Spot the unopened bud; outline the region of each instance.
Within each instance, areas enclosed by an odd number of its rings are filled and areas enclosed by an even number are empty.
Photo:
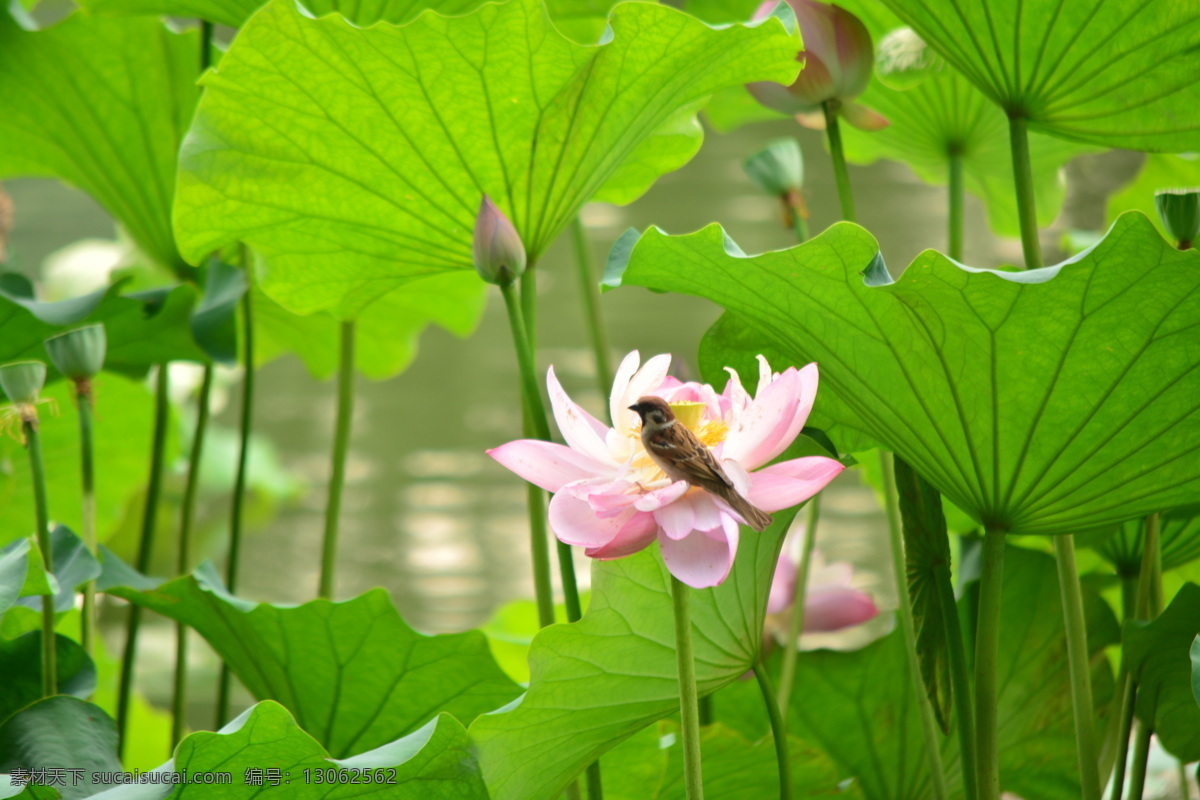
[[[524,272],[526,267],[526,252],[520,237],[512,223],[488,197],[484,194],[477,217],[474,233],[473,246],[474,264],[478,273],[485,282],[503,286],[510,284]]]
[[[46,378],[46,365],[39,361],[19,361],[0,366],[0,387],[12,402],[19,405],[32,405],[36,403]]]
[[[799,191],[802,187],[804,175],[803,156],[798,142],[790,137],[774,141],[758,152],[746,159],[744,169],[749,178],[767,194],[778,197],[793,192]]]
[[[53,337],[45,341],[45,346],[53,364],[65,377],[77,382],[91,379],[102,370],[106,352],[106,336],[103,324],[96,324],[73,330]]]
[[[1190,249],[1200,230],[1200,188],[1176,188],[1156,191],[1155,202],[1161,220],[1170,237],[1176,240],[1180,249]]]

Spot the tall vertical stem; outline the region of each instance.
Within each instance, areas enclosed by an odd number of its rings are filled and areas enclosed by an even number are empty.
[[[839,100],[829,100],[822,103],[826,124],[826,132],[830,150],[843,219],[852,222],[856,221],[855,207],[840,131],[838,114]]]
[[[50,537],[48,507],[45,476],[36,411],[30,406],[28,411],[23,411],[23,430],[30,461],[37,529],[36,537],[46,572],[52,574],[54,569],[52,547]],[[49,697],[57,694],[56,643],[54,593],[42,596],[42,696]]]
[[[963,171],[963,156],[959,145],[951,145],[948,152],[948,255],[953,259],[961,262],[963,257],[964,227],[964,209],[965,193]]]
[[[340,520],[340,512],[354,403],[355,343],[355,322],[351,320],[341,322],[339,357],[337,402],[334,444],[331,458],[332,469],[329,487],[322,552],[321,570],[318,596],[325,599],[333,599]]]
[[[671,575],[670,579],[673,602],[683,747],[686,796],[687,800],[702,800],[703,794],[697,692],[691,627],[689,587]]]
[[[1098,768],[1098,749],[1095,737],[1087,636],[1081,587],[1077,570],[1073,535],[1054,536],[1055,551],[1066,633],[1077,749],[1081,784],[1081,800],[1100,800],[1102,790]]]
[[[248,460],[253,424],[254,389],[255,385],[252,288],[250,265],[244,257],[243,264],[247,277],[247,286],[241,302],[243,321],[243,350],[242,359],[244,366],[239,427],[239,447],[231,507],[229,551],[226,564],[225,583],[230,593],[236,594],[238,585],[243,525],[243,514],[248,468]],[[216,729],[223,727],[228,718],[229,695],[231,690],[232,674],[227,664],[222,661],[218,684],[216,707]]]
[[[572,223],[572,239],[575,251],[576,264],[580,281],[580,288],[596,369],[598,385],[601,397],[607,397],[612,388],[612,372],[609,355],[608,338],[599,306],[599,293],[591,262],[588,239],[581,217],[577,215]]]
[[[197,419],[189,455],[188,470],[182,502],[176,566],[177,575],[186,574],[190,567],[191,553],[191,537],[196,500],[200,479],[201,462],[205,438],[210,415],[210,402],[214,373],[214,365],[210,362],[205,365],[198,398]],[[172,747],[182,739],[186,727],[187,689],[188,627],[182,622],[176,622],[176,646],[172,709]]]
[[[761,660],[752,668],[760,689],[770,722],[776,752],[780,787],[779,792],[780,800],[790,800],[792,793],[786,728],[780,707],[777,703],[777,696],[771,684],[765,666]]]
[[[135,565],[138,572],[145,574],[149,569],[152,559],[165,457],[165,446],[169,416],[169,388],[168,363],[161,363],[157,369],[155,399],[155,411],[150,472],[143,514],[141,534]],[[130,606],[119,684],[116,719],[119,747],[119,753],[124,751],[129,706],[136,661],[139,628],[142,616],[142,606],[134,604]]]
[[[801,635],[804,629],[805,615],[805,602],[812,555],[815,548],[820,511],[820,493],[809,499],[806,511],[805,538],[800,560],[797,568],[793,602],[788,637],[784,647],[778,691],[778,704],[781,715],[786,720],[793,685]]]
[[[964,638],[959,618],[948,564],[935,568],[934,581],[940,604],[944,610],[943,620],[949,655],[949,670],[958,730],[965,800],[976,800],[979,796],[977,767],[978,759],[976,741],[974,701],[966,659]]]
[[[97,553],[96,513],[94,470],[93,397],[89,380],[75,381],[76,396],[79,418],[81,457],[81,485],[82,491],[81,528],[85,545],[94,557]],[[81,645],[89,656],[93,655],[96,619],[95,598],[95,580],[90,580],[83,586],[83,601],[81,613]]]
[[[1139,720],[1134,744],[1133,763],[1130,773],[1129,786],[1129,800],[1142,800],[1145,786],[1145,780],[1147,775],[1149,752],[1153,730],[1151,726]]]
[[[898,613],[904,640],[911,687],[914,693],[921,720],[923,741],[927,763],[930,771],[933,795],[936,800],[945,800],[949,794],[940,752],[938,727],[922,681],[919,657],[917,653],[915,627],[908,587],[902,528],[893,462],[889,453],[880,449],[879,454],[882,473],[890,543],[892,569],[898,596]]]
[[[517,357],[523,403],[527,411],[527,420],[533,428],[532,434],[541,439],[549,439],[549,429],[537,382],[531,342],[516,289],[510,284],[500,286],[507,310],[512,338]],[[530,543],[534,584],[540,627],[554,623],[554,613],[543,489],[529,484]]]
[[[1018,215],[1026,269],[1040,268],[1043,264],[1038,233],[1035,196],[1026,123],[1025,118],[1019,114],[1011,114],[1009,118],[1010,128],[1010,141],[1013,165]]]
[[[975,677],[976,707],[976,743],[978,760],[979,796],[982,800],[1000,800],[1000,778],[998,752],[998,666],[1001,600],[1005,549],[1005,531],[989,527],[985,531],[978,617],[976,632]]]
[[[1139,576],[1136,611],[1139,620],[1151,621],[1161,614],[1163,607],[1161,555],[1161,514],[1155,513],[1148,516],[1145,521],[1142,559]],[[1150,741],[1153,733],[1153,724],[1138,720],[1134,746],[1133,764],[1130,771],[1129,800],[1142,800],[1148,763]],[[1134,709],[1131,702],[1131,716]]]

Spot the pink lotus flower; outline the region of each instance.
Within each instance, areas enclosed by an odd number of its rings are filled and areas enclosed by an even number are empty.
[[[855,127],[869,131],[878,130],[890,124],[880,114],[851,101],[865,90],[871,77],[874,63],[874,51],[870,33],[859,18],[839,6],[811,0],[786,0],[796,16],[805,49],[796,58],[805,65],[791,86],[770,82],[751,83],[746,87],[760,103],[782,113],[792,115],[805,127],[821,130],[826,127],[822,104],[831,100],[837,113]],[[766,0],[755,13],[754,20],[763,19],[771,14],[778,0]]]
[[[791,507],[813,496],[844,469],[838,461],[823,457],[804,457],[762,467],[782,453],[800,433],[814,402],[819,379],[816,364],[775,374],[761,355],[758,388],[753,398],[746,392],[734,370],[723,394],[704,384],[682,382],[668,375],[670,355],[657,355],[641,366],[637,350],[625,357],[616,374],[610,398],[611,428],[593,417],[568,397],[550,368],[547,382],[555,419],[568,446],[536,440],[517,440],[487,452],[497,461],[530,482],[556,494],[548,507],[551,528],[562,542],[585,547],[587,556],[609,560],[636,553],[657,539],[667,568],[680,580],[697,589],[718,585],[727,577],[737,551],[741,518],[722,500],[683,481],[671,482],[641,446],[638,414],[628,408],[642,395],[657,395],[673,405],[678,419],[710,447],[741,494],[764,511],[772,512]]]
[[[826,565],[821,552],[813,551],[804,600],[804,631],[812,633],[835,631],[861,624],[875,618],[880,613],[871,596],[853,587],[853,570],[850,564],[841,562]],[[767,611],[769,616],[787,614],[794,608],[798,566],[785,552],[780,556],[770,590]],[[784,639],[790,629],[789,620],[781,619],[767,626]]]

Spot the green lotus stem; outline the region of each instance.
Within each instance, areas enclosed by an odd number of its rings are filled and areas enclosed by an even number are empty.
[[[164,363],[157,367],[155,398],[155,411],[149,480],[144,507],[141,534],[135,564],[137,570],[144,574],[148,572],[152,558],[164,467],[169,405],[169,386],[168,365]],[[119,684],[116,714],[119,754],[124,752],[129,707],[137,653],[138,636],[142,614],[142,607],[135,604],[130,606]]]
[[[1179,783],[1180,795],[1183,800],[1188,800],[1191,796],[1189,786],[1189,781],[1186,763],[1182,760],[1176,759],[1177,776]]]
[[[772,686],[765,667],[761,660],[752,668],[764,700],[770,722],[777,760],[780,786],[779,793],[780,800],[790,800],[792,794],[787,739],[787,731],[781,711],[781,707],[777,704],[777,695]]]
[[[82,491],[81,526],[85,547],[95,556],[97,552],[96,511],[94,473],[93,399],[90,380],[74,381],[79,418],[81,461],[81,487]],[[81,616],[81,645],[89,656],[93,655],[96,619],[95,598],[95,579],[84,583]]]
[[[182,502],[180,528],[177,553],[176,574],[181,575],[188,573],[191,557],[191,539],[196,500],[200,480],[201,462],[205,438],[210,415],[210,402],[213,383],[214,369],[211,362],[205,365],[198,398],[197,418],[188,461],[188,470]],[[183,738],[186,725],[187,699],[187,687],[188,627],[182,622],[176,622],[176,645],[172,708],[172,749]]]
[[[1077,749],[1081,786],[1081,800],[1099,800],[1102,792],[1098,769],[1099,759],[1093,721],[1093,708],[1086,626],[1081,587],[1077,568],[1073,535],[1054,536],[1056,560],[1066,633]]]
[[[332,599],[334,590],[341,503],[345,479],[345,468],[349,448],[350,432],[354,403],[355,340],[355,322],[351,320],[341,322],[340,333],[337,404],[333,451],[331,456],[332,472],[329,484],[318,596],[325,599]]]
[[[201,39],[200,48],[200,71],[203,72],[211,66],[211,54],[214,29],[213,23],[205,20],[201,20],[200,25],[200,35]]]
[[[949,654],[950,677],[957,722],[965,800],[975,800],[979,797],[977,767],[978,760],[976,742],[974,703],[965,650],[965,643],[959,617],[948,563],[934,569],[934,582],[940,604],[948,613],[942,614]]]
[[[700,697],[698,702],[699,706],[699,719],[702,727],[710,725],[716,721],[715,716],[714,695],[710,694],[705,696]]]
[[[551,436],[536,378],[532,347],[522,311],[522,305],[512,284],[502,284],[500,288],[506,305],[514,348],[516,351],[520,376],[523,404],[527,410],[526,419],[532,430],[533,435],[546,440]],[[554,614],[543,490],[531,484],[528,488],[532,567],[539,621],[541,628],[554,623]]]
[[[978,617],[976,629],[975,677],[976,717],[976,737],[979,797],[983,800],[1000,800],[1000,780],[998,750],[998,663],[1002,584],[1005,550],[1005,531],[989,527],[985,531]]]
[[[49,527],[49,520],[45,473],[39,434],[37,414],[34,406],[28,405],[21,409],[23,431],[30,462],[36,522],[36,539],[44,564],[45,571],[52,574],[54,569]],[[57,682],[55,618],[54,596],[53,593],[42,596],[42,691],[44,698],[57,694]]]
[[[1040,268],[1043,264],[1039,240],[1036,213],[1036,204],[1026,122],[1021,115],[1010,115],[1010,141],[1015,182],[1018,215],[1026,270]]]
[[[1121,699],[1116,747],[1117,753],[1114,763],[1112,800],[1121,800],[1124,788],[1136,693],[1132,678],[1123,664],[1117,682]],[[1136,576],[1121,574],[1122,604],[1122,622],[1136,619],[1136,606],[1137,584]]]
[[[252,287],[248,285],[242,297],[243,332],[243,357],[244,367],[239,428],[239,449],[231,509],[229,551],[226,568],[225,583],[230,593],[236,594],[238,584],[243,526],[243,513],[253,421],[254,389],[255,385]],[[218,681],[216,728],[222,728],[227,721],[232,675],[228,665],[223,660]],[[243,263],[249,279],[250,274],[247,263]]]
[[[879,454],[883,480],[893,573],[898,595],[898,610],[905,647],[911,687],[914,692],[922,727],[922,735],[931,778],[933,795],[936,800],[945,800],[949,795],[944,769],[941,758],[937,723],[923,684],[916,644],[915,626],[908,586],[901,521],[893,462],[889,453],[880,449]]]
[[[612,372],[609,355],[608,337],[599,306],[599,292],[592,268],[587,234],[580,216],[577,215],[572,223],[572,236],[583,304],[596,367],[598,385],[601,397],[607,397],[612,387]]]
[[[777,697],[779,710],[785,721],[795,678],[795,671],[799,648],[799,641],[804,628],[805,614],[805,601],[812,554],[815,548],[820,511],[820,493],[810,498],[806,511],[805,540],[797,570],[789,632],[784,649]]]
[[[856,222],[855,208],[839,125],[838,112],[839,101],[829,100],[822,103],[826,124],[826,131],[841,208],[842,217],[845,221]]]
[[[597,761],[589,765],[586,771],[586,782],[589,800],[603,800],[603,792],[602,779],[599,762]]]
[[[799,190],[784,196],[783,201],[792,219],[792,228],[798,244],[802,244],[810,238],[807,216],[807,209]]]
[[[697,693],[690,613],[689,587],[671,575],[670,582],[673,605],[683,747],[686,800],[703,800],[703,791]]]
[[[952,145],[948,151],[948,254],[950,258],[961,262],[963,258],[965,192],[963,170],[963,156],[960,145]]]
[[[1133,765],[1130,773],[1129,790],[1129,800],[1142,800],[1144,792],[1151,738],[1153,733],[1152,726],[1139,721],[1134,746]]]
[[[531,353],[536,353],[537,349],[537,278],[536,265],[532,260],[527,266],[525,271],[520,277],[520,294],[521,312]]]
[[[1150,621],[1163,612],[1163,592],[1161,582],[1162,568],[1161,563],[1161,514],[1155,513],[1146,517],[1144,529],[1143,555],[1139,575],[1136,611],[1139,620]]]

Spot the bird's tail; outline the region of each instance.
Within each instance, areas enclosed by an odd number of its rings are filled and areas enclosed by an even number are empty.
[[[733,489],[729,488],[726,492],[721,495],[734,511],[741,516],[744,522],[756,531],[760,532],[766,529],[773,521],[772,516],[758,508]]]

